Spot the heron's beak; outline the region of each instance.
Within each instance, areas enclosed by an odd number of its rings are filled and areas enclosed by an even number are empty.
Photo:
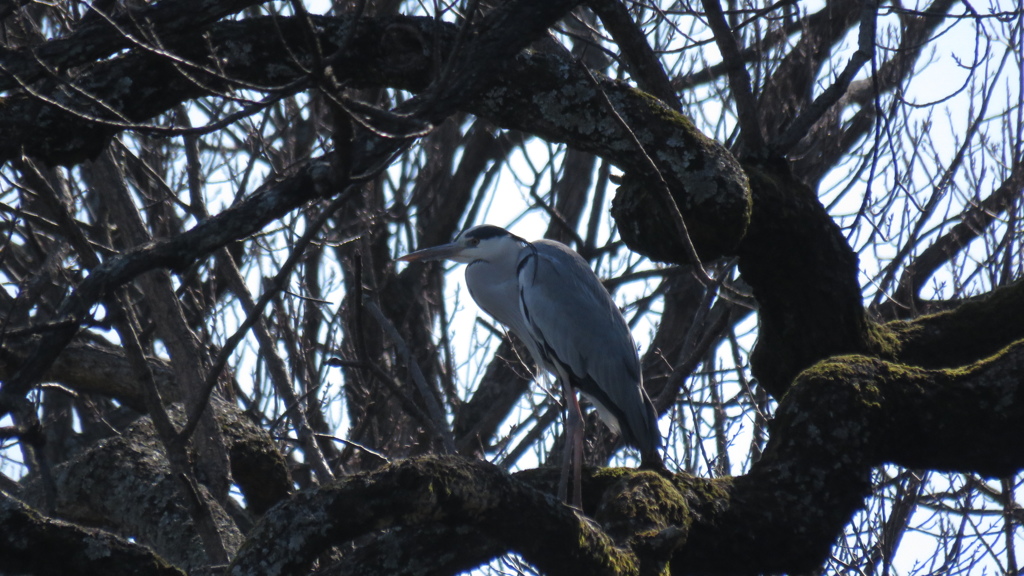
[[[464,247],[457,243],[450,243],[413,252],[397,258],[397,260],[409,262],[420,261],[427,261],[453,259],[462,251]]]

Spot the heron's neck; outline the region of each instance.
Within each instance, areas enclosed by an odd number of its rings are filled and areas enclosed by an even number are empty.
[[[526,327],[519,308],[518,279],[517,270],[518,252],[508,251],[513,253],[503,253],[486,260],[478,260],[471,263],[466,270],[467,285],[474,300],[490,315],[510,328],[521,338],[526,335]]]

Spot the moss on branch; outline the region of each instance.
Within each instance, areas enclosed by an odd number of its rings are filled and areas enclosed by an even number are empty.
[[[639,574],[638,560],[630,550],[618,547],[605,533],[549,494],[542,493],[487,463],[454,457],[427,457],[400,462],[372,473],[354,475],[328,486],[303,492],[269,511],[252,533],[228,571],[231,575],[260,574],[303,574],[316,557],[330,547],[399,526],[415,529],[419,526],[443,524],[457,531],[466,527],[503,543],[504,549],[517,551],[541,570],[553,574],[583,573],[617,575]]]
[[[507,127],[515,128],[604,157],[626,172],[613,204],[613,212],[623,238],[632,249],[660,261],[688,263],[689,254],[678,234],[665,197],[667,192],[685,220],[692,242],[703,260],[731,253],[745,233],[750,216],[751,200],[747,177],[734,157],[721,145],[698,131],[689,118],[635,87],[591,73],[579,64],[545,54],[523,54],[512,63],[498,81],[472,106],[472,111]]]
[[[1024,337],[1024,322],[1014,320],[1024,318],[1024,282],[1019,281],[1008,286],[998,288],[989,293],[960,303],[951,309],[909,320],[901,320],[890,322],[884,325],[898,344],[890,358],[913,365],[932,368],[968,365],[994,353],[1013,342]]]

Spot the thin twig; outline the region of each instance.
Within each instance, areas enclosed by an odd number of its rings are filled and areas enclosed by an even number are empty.
[[[402,337],[394,326],[377,305],[369,297],[363,297],[363,304],[370,312],[391,340],[399,354],[406,363],[413,381],[419,390],[427,405],[427,410],[430,417],[430,422],[435,432],[440,438],[447,453],[456,453],[453,435],[441,409],[428,385],[422,372]]]
[[[208,559],[212,565],[227,564],[227,552],[207,501],[201,497],[192,470],[186,442],[180,441],[174,425],[164,407],[157,384],[138,337],[139,325],[134,309],[124,294],[126,290],[122,288],[110,304],[119,308],[118,334],[124,344],[127,357],[139,378],[148,412],[164,448],[172,474],[177,481],[188,512],[202,541]]]
[[[718,0],[702,0],[709,26],[712,30],[717,45],[728,68],[729,84],[735,99],[739,122],[748,150],[759,151],[764,149],[764,138],[757,112],[757,102],[752,91],[750,75],[745,66],[734,32],[730,29]]]
[[[327,439],[335,441],[357,449],[365,453],[373,456],[379,459],[386,464],[391,463],[391,459],[381,452],[370,448],[360,443],[347,439],[331,435],[318,433],[314,435],[318,438]]]
[[[196,404],[190,412],[188,422],[180,434],[187,437],[192,433],[207,403],[206,401],[218,383],[220,375],[235,349],[255,323],[261,319],[263,311],[279,290],[283,287],[294,268],[302,257],[306,247],[319,233],[330,217],[350,199],[352,187],[350,187],[333,200],[310,224],[303,235],[298,238],[293,244],[291,252],[265,291],[255,303],[238,330],[226,340],[211,367],[204,384],[205,400]]]
[[[873,0],[865,0],[863,4],[859,34],[858,48],[851,57],[847,65],[834,82],[794,119],[784,134],[770,145],[774,156],[783,156],[799,143],[800,141],[831,107],[845,95],[849,86],[860,69],[875,56],[875,38],[877,14],[877,2]]]
[[[618,112],[608,96],[587,66],[581,64],[581,67],[590,79],[611,113],[621,127],[632,142],[649,168],[649,173],[657,178],[657,190],[661,196],[676,229],[677,236],[682,242],[689,258],[694,268],[694,274],[703,286],[711,286],[715,281],[710,278],[702,263],[690,236],[687,227],[680,210],[660,170],[630,127]]]

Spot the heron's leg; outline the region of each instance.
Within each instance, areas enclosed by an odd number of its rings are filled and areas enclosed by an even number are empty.
[[[559,485],[559,498],[564,502],[569,503],[568,496],[568,479],[570,466],[573,471],[573,491],[572,506],[582,510],[581,471],[583,447],[583,424],[582,415],[575,390],[565,379],[560,379],[562,383],[563,395],[567,404],[566,425],[565,433],[566,437],[563,453],[562,468]]]
[[[560,501],[568,503],[568,483],[569,473],[572,461],[573,435],[573,422],[575,417],[572,410],[570,398],[574,397],[571,387],[564,379],[558,378],[562,386],[563,400],[566,402],[565,433],[565,442],[563,447],[562,462],[562,466],[558,488],[558,497]]]
[[[568,480],[571,463],[570,443],[571,441],[567,426],[566,435],[566,441],[563,449],[562,464],[558,489],[558,497],[560,501],[568,503]]]
[[[572,408],[569,410],[575,414],[575,425],[571,431],[573,447],[572,456],[573,480],[573,496],[572,503],[575,508],[582,510],[582,484],[581,480],[582,466],[584,431],[584,423],[581,410],[578,402],[578,398],[575,390],[571,390],[571,400]]]

